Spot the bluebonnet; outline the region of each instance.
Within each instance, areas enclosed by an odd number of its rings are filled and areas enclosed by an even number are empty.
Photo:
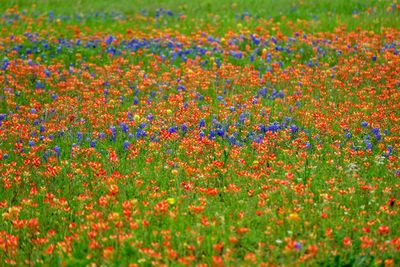
[[[29,146],[32,147],[36,144],[35,143],[33,140],[29,140]]]
[[[264,87],[258,91],[258,95],[260,95],[265,98],[267,94],[267,88]]]
[[[147,136],[146,132],[139,128],[138,130],[137,128],[136,134],[136,138],[146,137]]]
[[[371,142],[367,141],[365,141],[367,151],[368,150],[372,150],[373,146]]]
[[[381,140],[381,136],[379,128],[374,128],[371,130],[374,135],[375,135],[375,139],[378,141],[379,141]]]
[[[111,139],[112,141],[116,141],[116,137],[117,133],[116,128],[115,126],[111,126],[110,128],[112,135]]]
[[[311,149],[311,145],[310,142],[307,142],[306,145],[306,149]]]
[[[214,139],[215,137],[215,131],[213,130],[211,130],[209,134],[209,138],[208,136],[209,139]]]
[[[291,124],[290,129],[293,135],[294,134],[298,132],[298,126],[294,125],[292,125]]]
[[[54,149],[55,152],[57,157],[60,157],[60,148],[57,146],[55,146]]]
[[[123,147],[125,150],[128,149],[130,144],[128,140],[126,140],[125,142],[124,140]]]
[[[368,122],[363,121],[361,124],[361,126],[365,128],[368,127]]]
[[[98,143],[94,140],[93,139],[90,143],[90,147],[93,148],[95,148],[97,144]]]
[[[393,152],[393,146],[389,145],[387,148],[388,152],[388,155],[391,155]]]
[[[83,138],[83,136],[81,132],[79,131],[78,130],[77,135],[78,144],[81,143],[81,142]]]
[[[199,123],[199,128],[205,127],[205,120],[203,119],[201,119]]]
[[[372,127],[371,132],[376,135],[377,134],[379,133],[379,128],[373,128]]]
[[[236,142],[235,136],[233,135],[229,136],[228,140],[229,138],[229,143],[232,145],[234,145]]]
[[[260,126],[259,124],[259,131],[263,133],[266,133],[268,129],[266,126],[261,124]]]
[[[173,126],[171,126],[168,130],[168,131],[170,134],[178,132],[177,131],[177,127]]]
[[[127,124],[123,122],[121,122],[120,125],[121,130],[125,133],[129,133],[128,132],[129,129]]]
[[[274,122],[268,127],[268,131],[270,131],[274,133],[278,131],[281,127],[279,123],[278,122]]]
[[[187,126],[184,122],[181,126],[181,130],[184,132],[188,131],[187,130]]]
[[[221,137],[224,137],[225,133],[225,129],[222,127],[221,127],[217,129],[217,135]]]
[[[186,87],[180,84],[177,86],[177,91],[186,91]]]
[[[206,134],[202,131],[200,131],[199,136],[201,140],[204,136]]]
[[[44,72],[46,76],[46,77],[50,77],[51,74],[49,70],[47,69],[45,69]]]
[[[245,113],[241,113],[239,116],[239,121],[240,123],[244,123],[244,122],[246,118],[246,114]]]

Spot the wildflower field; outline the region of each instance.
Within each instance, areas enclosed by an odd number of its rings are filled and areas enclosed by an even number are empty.
[[[0,266],[330,266],[400,266],[400,4],[395,0],[327,0],[171,1],[118,1],[2,0],[0,7]]]

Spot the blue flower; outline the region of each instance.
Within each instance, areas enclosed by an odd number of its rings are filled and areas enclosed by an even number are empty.
[[[95,140],[92,140],[90,143],[90,147],[93,148],[95,148],[97,144]]]
[[[57,145],[56,147],[55,145],[54,150],[56,152],[56,156],[59,157],[60,157],[60,149]]]
[[[187,130],[187,126],[185,123],[181,125],[181,130],[184,132],[188,131]]]
[[[263,87],[265,88],[263,88],[258,91],[258,95],[261,95],[264,99],[266,96],[267,92],[267,88]]]
[[[311,149],[312,146],[311,146],[310,142],[307,142],[306,145],[306,149],[309,149],[307,150]]]
[[[124,140],[123,147],[126,151],[128,149],[130,144],[128,140],[126,140],[125,142]]]
[[[298,132],[298,127],[296,125],[292,125],[291,124],[290,129],[293,135],[294,134]]]
[[[215,131],[213,130],[211,130],[209,134],[209,137],[208,138],[212,140],[213,139],[215,138]]]
[[[363,121],[361,124],[361,126],[365,128],[368,127],[368,122]]]
[[[365,142],[366,146],[367,151],[368,150],[372,150],[373,146],[371,142],[367,141]]]
[[[388,155],[391,155],[393,152],[393,146],[389,145],[387,149],[388,153]]]
[[[201,119],[199,123],[199,128],[201,128],[205,127],[205,120],[203,119]]]
[[[78,144],[81,143],[81,142],[83,138],[83,136],[81,132],[80,131],[78,132],[77,133]]]
[[[376,135],[377,134],[379,134],[380,130],[379,132],[379,128],[372,128],[371,131],[373,133]]]
[[[221,127],[217,129],[217,135],[221,137],[224,137],[225,133],[225,129],[222,127]]]
[[[170,134],[175,133],[177,132],[177,128],[175,126],[171,126],[168,130],[168,131]]]
[[[120,125],[121,130],[125,133],[127,133],[129,129],[127,124],[123,122],[121,122]]]
[[[233,135],[229,136],[229,142],[232,146],[233,145],[236,143],[235,137],[236,136]]]

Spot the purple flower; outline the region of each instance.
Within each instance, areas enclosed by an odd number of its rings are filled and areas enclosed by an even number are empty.
[[[295,242],[295,246],[294,246],[297,250],[301,250],[302,248],[302,244],[299,242]]]

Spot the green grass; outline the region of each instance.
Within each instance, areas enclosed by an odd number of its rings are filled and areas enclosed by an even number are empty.
[[[253,20],[264,19],[272,19],[283,22],[289,20],[296,22],[300,20],[308,20],[311,25],[309,31],[326,31],[345,24],[348,30],[353,30],[359,27],[369,30],[380,31],[382,27],[400,27],[400,21],[398,12],[387,13],[387,9],[393,1],[387,0],[337,0],[333,1],[327,0],[312,1],[308,0],[301,1],[297,0],[268,0],[214,1],[209,0],[205,1],[194,0],[194,1],[171,0],[161,1],[129,1],[125,0],[112,2],[101,0],[97,1],[83,0],[78,1],[46,0],[39,1],[27,0],[9,0],[1,5],[0,12],[14,6],[18,6],[27,11],[39,14],[48,14],[51,10],[56,16],[70,16],[76,19],[77,15],[101,13],[119,13],[127,15],[135,14],[143,11],[151,15],[155,15],[156,11],[161,8],[171,11],[175,14],[183,14],[187,17],[184,23],[175,19],[161,18],[160,26],[174,27],[178,23],[178,30],[185,32],[190,32],[200,23],[209,24],[216,28],[217,33],[224,32],[229,29],[235,29],[237,23],[242,23],[250,28],[256,24]],[[83,24],[92,27],[102,29],[106,28],[113,29],[112,21],[107,22],[92,18],[84,20]],[[242,15],[249,14],[249,21],[242,21]],[[369,7],[374,10],[370,15],[366,12]],[[290,28],[283,27],[282,31],[290,31]],[[126,27],[121,24],[115,27]],[[356,20],[354,14],[358,14]]]

